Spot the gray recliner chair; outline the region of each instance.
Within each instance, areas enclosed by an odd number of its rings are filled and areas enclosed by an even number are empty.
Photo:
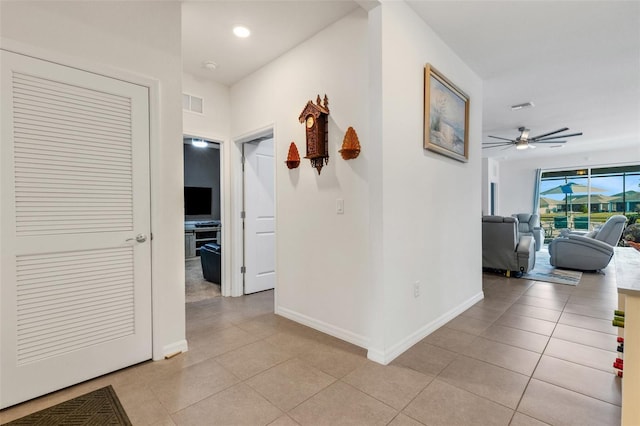
[[[520,235],[518,229],[518,219],[513,217],[493,216],[482,216],[482,266],[485,268],[497,269],[506,271],[508,277],[512,271],[525,273],[531,270],[535,265],[535,243],[534,238],[530,235]]]
[[[533,236],[535,243],[535,250],[538,251],[540,250],[544,241],[544,229],[541,228],[540,222],[540,218],[538,214],[520,213],[516,214],[511,215],[518,219],[518,228],[520,235],[529,235]]]
[[[600,229],[589,232],[564,232],[549,243],[550,264],[555,267],[582,270],[599,270],[605,268],[609,263],[614,253],[614,248],[617,244],[623,231],[627,218],[621,214],[610,217]]]

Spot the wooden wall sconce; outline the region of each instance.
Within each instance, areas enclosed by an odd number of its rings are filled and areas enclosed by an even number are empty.
[[[318,94],[315,105],[310,99],[299,116],[300,123],[305,123],[306,133],[306,150],[307,155],[304,158],[310,159],[312,167],[316,168],[319,175],[323,166],[327,164],[329,160],[328,145],[328,118],[329,112],[327,95],[324,96],[324,102],[322,102]]]
[[[299,153],[297,147],[294,142],[291,142],[288,153],[287,159],[285,162],[288,168],[290,169],[294,169],[298,167],[300,163],[300,158]]]
[[[339,152],[340,152],[344,160],[354,159],[358,157],[361,149],[357,134],[353,128],[354,127],[349,127],[346,133],[343,141],[342,148]]]

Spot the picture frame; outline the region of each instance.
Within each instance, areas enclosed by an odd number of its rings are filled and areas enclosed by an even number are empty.
[[[468,152],[469,148],[469,107],[470,99],[467,95],[439,72],[431,64],[426,64],[424,74],[424,149],[436,152],[462,162],[468,162],[469,158]]]

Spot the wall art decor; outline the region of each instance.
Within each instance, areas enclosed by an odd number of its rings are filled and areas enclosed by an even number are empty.
[[[299,153],[297,147],[294,142],[291,142],[288,153],[287,158],[285,162],[288,168],[290,169],[294,169],[298,167],[300,163],[300,158]]]
[[[354,159],[358,157],[361,149],[358,137],[356,132],[353,127],[349,127],[346,133],[343,141],[342,148],[339,152],[340,152],[344,160]]]
[[[468,162],[469,97],[428,63],[425,67],[424,78],[425,78],[424,89],[424,148],[450,157],[462,162]]]
[[[306,155],[304,158],[310,159],[312,167],[316,168],[319,175],[323,166],[327,164],[329,160],[328,145],[328,118],[329,112],[328,99],[325,93],[324,102],[322,102],[318,94],[315,105],[310,99],[299,116],[300,123],[305,123],[306,135]]]

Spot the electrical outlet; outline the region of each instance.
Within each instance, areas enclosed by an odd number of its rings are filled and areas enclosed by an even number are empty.
[[[414,297],[416,298],[420,296],[420,281],[415,281],[414,286]]]

